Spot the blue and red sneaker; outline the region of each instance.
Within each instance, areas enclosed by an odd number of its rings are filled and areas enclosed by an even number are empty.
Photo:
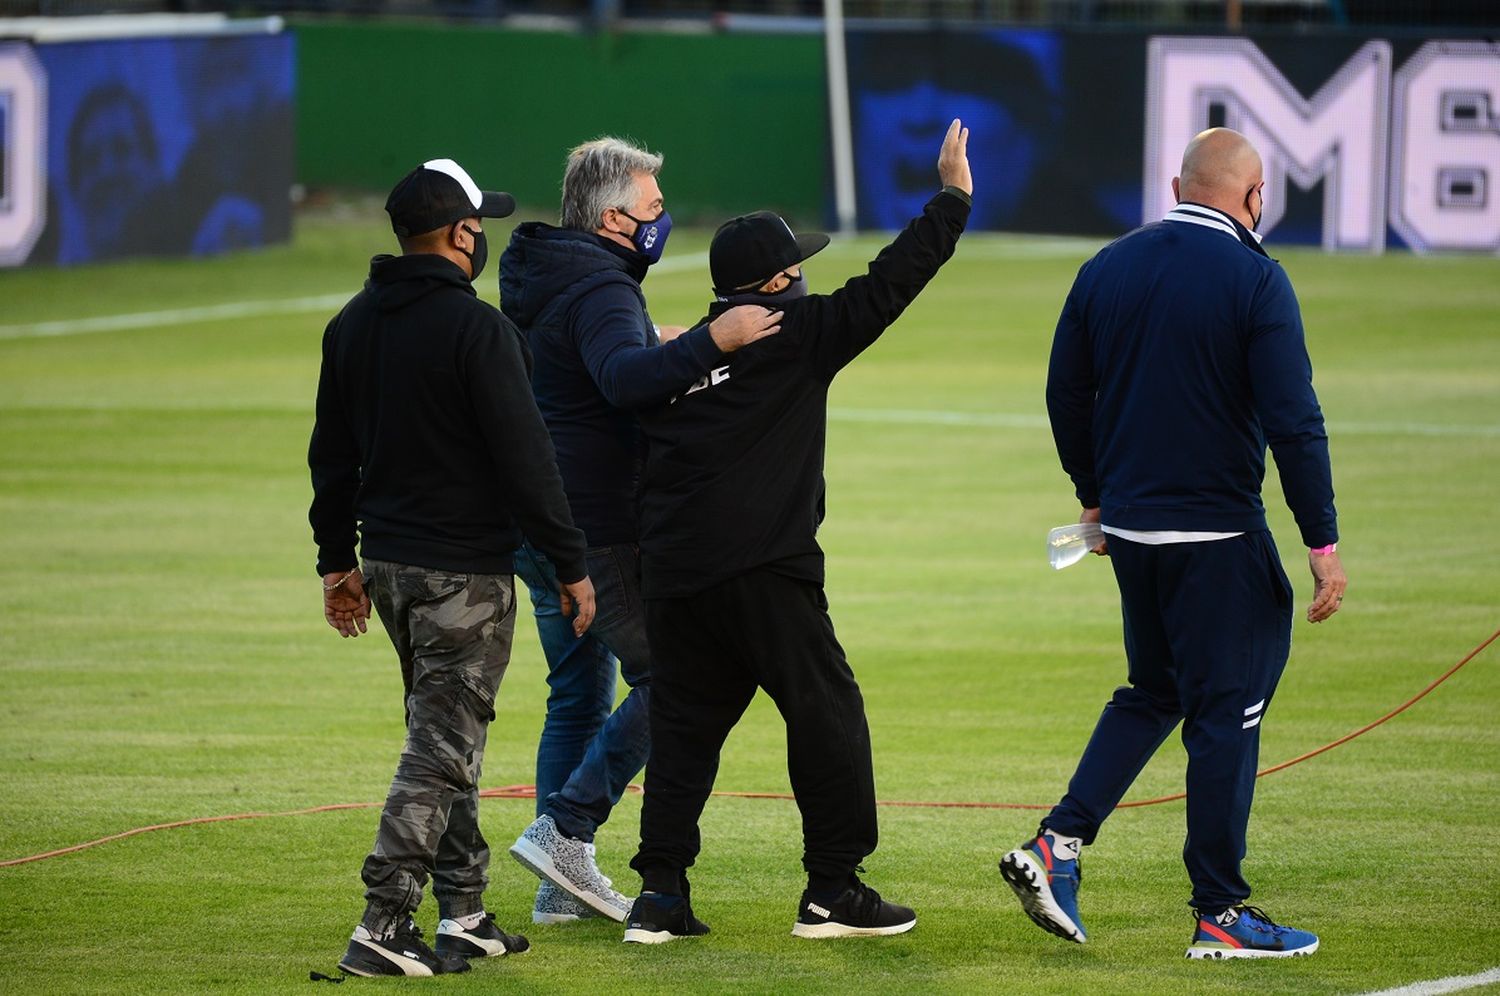
[[[1081,868],[1078,858],[1065,859],[1056,854],[1053,836],[1043,828],[1039,828],[1037,836],[1004,856],[999,865],[1001,874],[1013,890],[1029,918],[1043,929],[1058,936],[1081,944],[1086,942],[1086,934],[1078,915],[1077,894],[1081,884]]]
[[[1319,939],[1315,934],[1275,923],[1259,908],[1241,904],[1215,917],[1196,913],[1196,929],[1193,941],[1185,953],[1188,959],[1205,959],[1291,957],[1312,954],[1319,947]]]

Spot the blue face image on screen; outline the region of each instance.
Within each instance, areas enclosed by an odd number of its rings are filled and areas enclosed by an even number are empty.
[[[951,120],[957,116],[970,129],[969,154],[975,181],[972,228],[1005,228],[1016,224],[1028,206],[1041,167],[1056,147],[1060,73],[1060,38],[1045,31],[998,31],[965,36],[868,33],[851,38],[851,77],[860,224],[885,229],[899,228],[918,213],[936,190],[936,155]]]
[[[293,40],[287,35],[262,35],[215,38],[142,38],[50,44],[36,48],[49,78],[47,172],[51,198],[49,261],[70,264],[143,255],[199,255],[267,244],[289,237],[292,172]]]
[[[150,202],[161,196],[163,185],[156,136],[142,97],[122,83],[110,81],[93,88],[82,99],[68,129],[66,188],[77,211],[77,227],[73,233],[74,243],[81,242],[82,258],[106,258],[128,254],[143,237],[135,228],[148,223]]]

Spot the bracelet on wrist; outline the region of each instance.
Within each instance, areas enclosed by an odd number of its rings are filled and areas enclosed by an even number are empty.
[[[357,567],[348,572],[332,584],[323,584],[323,590],[326,592],[331,592],[343,586],[357,571],[358,571]]]
[[[1335,553],[1337,549],[1337,542],[1316,548],[1310,548],[1309,552],[1312,555],[1325,556]]]

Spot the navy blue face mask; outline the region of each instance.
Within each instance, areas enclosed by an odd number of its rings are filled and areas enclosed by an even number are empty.
[[[636,249],[646,257],[650,265],[659,261],[672,226],[672,220],[670,214],[664,210],[654,219],[646,220],[638,219],[624,211],[619,212],[635,222],[637,226],[631,240]]]

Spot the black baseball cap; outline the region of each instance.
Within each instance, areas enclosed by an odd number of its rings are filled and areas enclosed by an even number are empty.
[[[468,217],[503,218],[513,213],[516,206],[514,198],[508,193],[481,191],[466,171],[450,158],[429,160],[411,171],[398,182],[389,195],[385,208],[391,218],[393,230],[398,236],[407,237],[436,230]]]
[[[713,238],[709,252],[711,276],[716,294],[725,294],[759,287],[782,271],[811,257],[829,244],[829,235],[818,233],[795,234],[783,218],[771,211],[762,211],[734,218],[720,226]]]

